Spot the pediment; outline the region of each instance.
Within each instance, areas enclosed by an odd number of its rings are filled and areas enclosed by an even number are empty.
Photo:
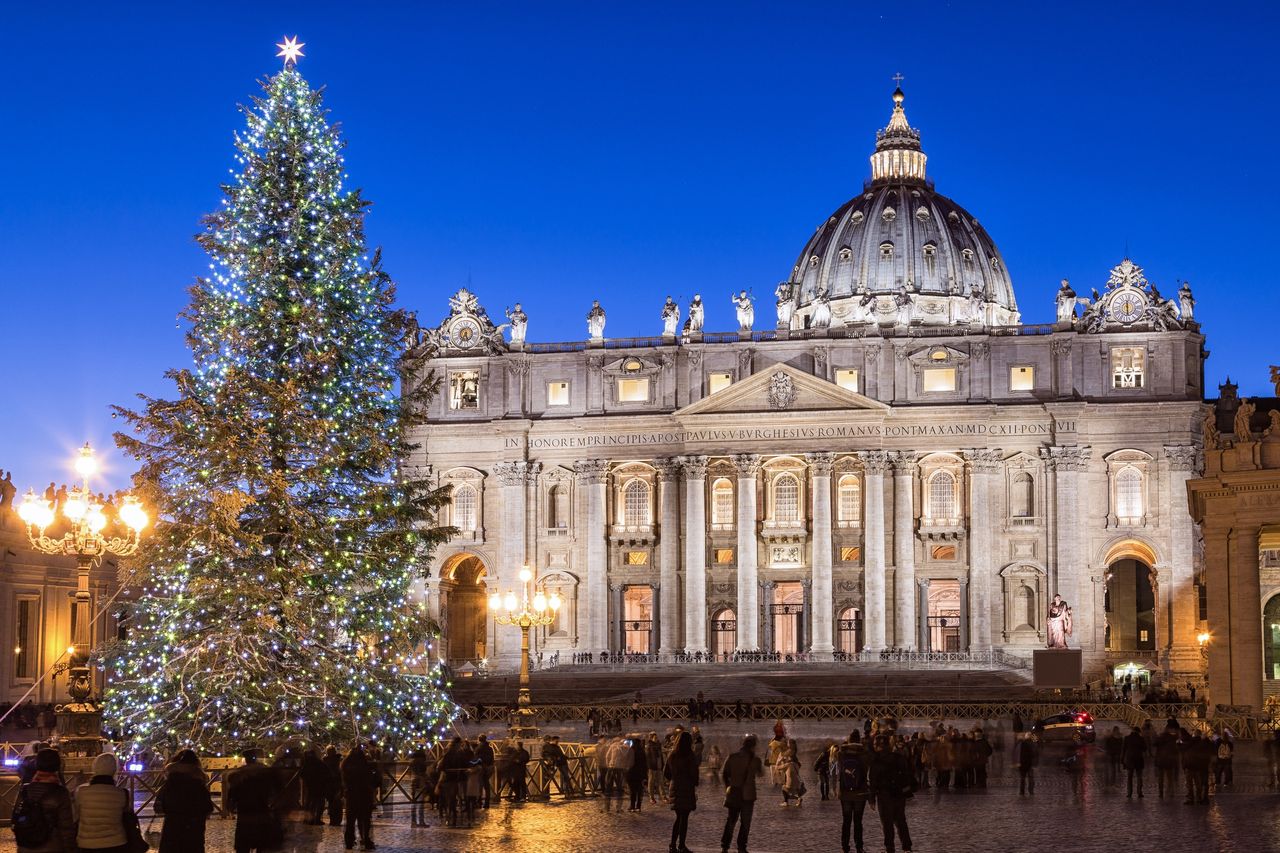
[[[794,411],[854,410],[888,411],[889,406],[825,380],[811,375],[785,364],[775,364],[677,411],[675,415],[716,414]]]

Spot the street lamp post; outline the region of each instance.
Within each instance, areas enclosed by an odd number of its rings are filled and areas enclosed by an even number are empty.
[[[518,626],[521,631],[521,653],[517,710],[509,726],[512,737],[535,737],[538,730],[535,713],[531,703],[529,670],[530,660],[530,632],[533,627],[549,625],[553,622],[561,605],[561,598],[554,592],[549,596],[542,590],[534,588],[534,575],[527,565],[520,569],[521,594],[519,599],[514,591],[494,592],[490,597],[489,604],[497,624]]]
[[[117,509],[119,525],[109,531],[110,519],[89,488],[89,478],[99,470],[92,448],[86,442],[75,462],[75,469],[82,480],[58,506],[29,489],[17,511],[26,528],[32,549],[45,554],[75,557],[77,564],[77,583],[74,605],[74,629],[69,648],[68,691],[72,702],[58,708],[58,729],[67,753],[96,754],[101,748],[101,713],[99,703],[92,699],[93,681],[89,659],[92,642],[92,620],[89,584],[91,566],[107,555],[126,557],[136,553],[142,531],[150,520],[136,497],[126,495]],[[51,536],[47,530],[58,521],[62,521],[66,531],[60,536]]]

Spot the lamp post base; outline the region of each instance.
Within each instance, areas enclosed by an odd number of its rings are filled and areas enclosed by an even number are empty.
[[[102,715],[101,706],[94,702],[74,702],[58,706],[55,710],[57,743],[62,754],[68,757],[93,757],[102,753],[104,746],[107,742],[102,733]]]
[[[513,739],[536,739],[540,734],[537,715],[535,709],[523,704],[510,714],[508,724],[508,736]]]

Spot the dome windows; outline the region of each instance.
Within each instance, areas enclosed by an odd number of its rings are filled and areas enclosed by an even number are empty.
[[[966,268],[970,268],[972,267],[975,255],[972,249],[966,248],[961,251],[962,261]]]
[[[840,261],[849,261],[852,256],[852,250],[848,246],[840,248],[838,256]]]
[[[923,246],[922,251],[925,268],[929,276],[935,276],[937,273],[936,267],[937,259],[937,248],[935,244],[928,243]]]
[[[887,223],[895,221],[896,217],[896,210],[891,206],[886,206],[881,213],[882,220]]]
[[[892,242],[887,242],[887,241],[880,244],[879,251],[880,259],[885,262],[892,261],[894,254],[894,246]]]
[[[952,224],[960,224],[960,218],[958,214],[953,210],[948,215],[948,221]]]
[[[996,257],[991,257],[990,262],[991,267],[994,271],[998,271],[1000,268],[1000,260]]]
[[[921,206],[916,210],[915,216],[918,221],[922,223],[929,221],[931,217],[930,211],[925,207]]]
[[[821,258],[817,255],[812,255],[809,260],[809,264],[810,268],[814,268],[818,267]]]
[[[865,217],[862,211],[854,211],[850,217],[850,223],[855,226],[859,225],[863,222]]]

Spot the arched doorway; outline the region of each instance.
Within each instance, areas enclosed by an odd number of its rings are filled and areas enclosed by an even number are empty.
[[[928,651],[937,652],[958,652],[962,650],[963,643],[961,617],[960,585],[957,579],[934,579],[929,582],[927,597],[928,606],[927,617],[927,629]]]
[[[1264,676],[1266,680],[1280,680],[1280,595],[1275,595],[1268,600],[1264,608],[1263,629],[1264,664],[1265,670]]]
[[[842,654],[852,655],[861,651],[864,643],[863,638],[863,624],[859,609],[853,607],[845,607],[840,613],[837,621],[836,644],[837,651]]]
[[[1107,575],[1104,604],[1106,619],[1105,646],[1108,651],[1150,651],[1156,649],[1155,600],[1155,589],[1153,585],[1153,569],[1146,563],[1131,556],[1110,563]]]
[[[485,581],[487,570],[480,558],[471,554],[460,554],[449,560],[441,570],[441,579],[446,595],[443,637],[447,660],[452,665],[479,661],[487,658],[487,589]]]
[[[711,644],[711,653],[717,658],[723,658],[734,653],[737,644],[736,615],[734,609],[724,608],[714,613],[712,621]]]
[[[783,655],[796,655],[804,649],[803,627],[804,601],[803,585],[799,582],[779,582],[774,586],[773,599],[769,607],[769,612],[772,623],[773,650]]]

